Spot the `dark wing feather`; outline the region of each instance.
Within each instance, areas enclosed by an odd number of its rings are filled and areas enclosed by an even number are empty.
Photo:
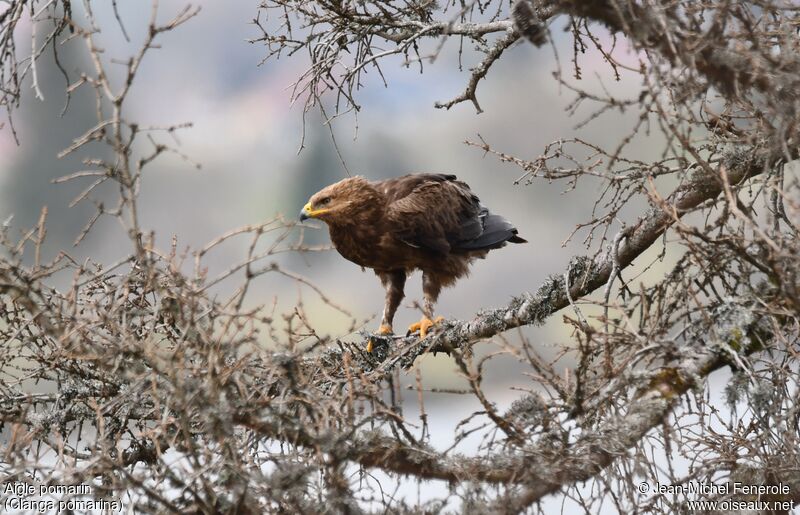
[[[409,176],[408,181],[399,181],[393,185],[395,189],[389,189],[386,194],[391,199],[397,199],[389,203],[387,213],[391,229],[397,238],[411,246],[424,248],[443,254],[450,253],[452,243],[459,230],[461,219],[466,217],[464,213],[472,208],[471,203],[464,196],[461,188],[454,181],[423,178],[421,182],[416,176]]]
[[[460,242],[456,247],[463,250],[477,250],[498,248],[504,246],[506,242],[523,243],[525,240],[517,236],[517,229],[506,219],[501,216],[491,213],[484,208],[486,214],[481,217],[483,224],[483,230],[481,234],[474,238]]]
[[[387,195],[389,202],[387,215],[393,232],[397,238],[411,246],[425,248],[443,254],[462,251],[487,250],[503,246],[506,241],[519,242],[526,241],[516,236],[517,230],[506,219],[491,213],[480,204],[479,200],[466,183],[457,180],[454,175],[436,174],[415,174],[384,181],[374,184]]]

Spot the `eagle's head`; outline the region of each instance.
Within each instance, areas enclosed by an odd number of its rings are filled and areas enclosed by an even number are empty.
[[[344,225],[355,222],[360,221],[378,211],[383,209],[384,201],[383,195],[370,184],[365,178],[358,176],[345,179],[326,187],[313,195],[300,212],[300,221],[312,218],[317,218],[329,224]]]

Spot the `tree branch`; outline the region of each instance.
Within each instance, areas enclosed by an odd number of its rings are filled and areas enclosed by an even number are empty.
[[[587,18],[602,23],[613,32],[622,32],[641,48],[657,51],[672,64],[682,62],[694,68],[709,80],[716,88],[727,96],[735,96],[751,86],[776,98],[784,96],[785,104],[791,106],[795,91],[800,89],[800,59],[793,59],[791,67],[785,67],[776,74],[774,66],[759,66],[753,62],[752,53],[746,55],[720,45],[696,45],[697,33],[691,33],[695,38],[682,34],[682,30],[670,30],[664,22],[665,19],[674,19],[666,6],[661,10],[627,1],[599,0],[588,2],[569,0],[522,0],[526,4],[532,4],[533,8],[517,8],[512,12],[517,26],[535,26],[559,14]],[[666,16],[658,17],[663,12]]]
[[[446,455],[424,445],[407,443],[378,431],[339,432],[332,430],[317,434],[298,423],[296,418],[271,414],[265,416],[245,403],[234,416],[234,421],[268,438],[281,440],[329,454],[337,460],[354,462],[366,467],[380,468],[388,472],[415,476],[421,479],[453,481],[476,481],[519,484],[523,488],[498,499],[482,511],[493,513],[518,513],[534,502],[566,485],[590,479],[608,466],[654,427],[662,423],[677,399],[710,373],[731,363],[730,353],[703,340],[694,339],[673,353],[682,359],[676,364],[630,380],[636,392],[624,415],[611,419],[580,435],[571,443],[542,439],[534,444],[516,447],[516,451],[497,453],[482,457],[468,457],[458,454]],[[744,355],[764,347],[772,333],[761,317],[757,318],[739,331],[728,335],[740,342],[749,341],[748,347],[739,350]],[[724,307],[711,322],[729,328],[729,318],[739,312],[742,306],[733,305]],[[723,341],[721,345],[735,346],[736,342]]]
[[[710,345],[701,339],[683,347],[677,354],[684,358],[673,367],[665,368],[653,374],[646,388],[641,388],[628,406],[625,415],[602,424],[597,429],[579,437],[577,441],[566,449],[559,449],[549,461],[536,460],[536,474],[527,474],[524,487],[520,491],[498,497],[485,511],[493,513],[521,513],[529,506],[546,495],[556,492],[563,486],[591,479],[637,443],[653,428],[663,423],[678,398],[714,371],[730,364],[729,355],[718,346]],[[763,347],[764,342],[769,341],[771,332],[759,319],[743,329],[751,344],[740,351],[745,355]],[[730,341],[722,345],[733,345]]]
[[[479,65],[472,69],[470,78],[466,87],[465,91],[458,96],[447,102],[436,102],[434,107],[449,109],[459,103],[469,100],[472,102],[478,114],[483,112],[477,100],[476,93],[477,86],[480,80],[484,78],[493,64],[500,58],[504,51],[516,42],[520,36],[516,31],[510,30],[507,34],[496,41]]]

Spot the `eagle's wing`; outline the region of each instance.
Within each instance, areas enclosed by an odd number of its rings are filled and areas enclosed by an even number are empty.
[[[483,250],[500,247],[507,241],[524,242],[517,235],[517,230],[507,220],[491,213],[482,204],[466,183],[457,180],[454,175],[436,174],[415,174],[388,180],[375,184],[386,194],[389,201],[387,215],[391,230],[397,238],[409,245],[429,249],[443,254],[453,251]]]

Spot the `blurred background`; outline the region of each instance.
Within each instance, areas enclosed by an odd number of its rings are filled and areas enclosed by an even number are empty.
[[[582,129],[574,128],[592,109],[580,109],[574,118],[564,111],[575,94],[559,87],[552,75],[558,66],[556,54],[549,45],[539,49],[523,41],[508,50],[477,89],[482,115],[467,101],[448,110],[434,109],[434,102],[448,100],[462,92],[478,54],[465,47],[463,71],[459,71],[458,40],[449,41],[434,64],[403,66],[402,58],[387,59],[382,65],[388,88],[376,73],[369,73],[357,98],[362,107],[357,119],[343,116],[333,126],[341,154],[352,173],[375,179],[415,172],[448,172],[469,183],[485,205],[513,221],[530,244],[507,246],[474,265],[471,276],[442,293],[436,310],[448,319],[468,319],[480,310],[507,304],[512,296],[536,290],[549,274],[563,274],[570,256],[596,252],[581,245],[585,232],[561,246],[576,224],[589,220],[599,184],[585,181],[566,194],[567,185],[539,180],[528,186],[513,184],[522,171],[463,143],[481,137],[497,149],[522,158],[535,159],[549,141],[576,136],[612,149],[634,124],[631,116],[610,112]],[[194,124],[175,134],[174,144],[202,168],[173,155],[158,159],[145,173],[140,198],[141,225],[155,232],[157,245],[167,250],[174,236],[179,250],[199,248],[228,230],[281,215],[293,220],[311,193],[346,176],[327,128],[314,110],[305,116],[305,148],[298,154],[303,132],[302,105],[290,105],[290,87],[309,64],[305,54],[261,64],[266,49],[247,41],[261,34],[252,23],[257,11],[254,3],[202,1],[199,16],[161,38],[161,47],[147,54],[127,105],[126,116],[142,125]],[[71,245],[95,210],[90,200],[69,208],[70,201],[91,181],[52,185],[53,179],[85,168],[81,152],[59,159],[57,154],[96,123],[92,91],[77,89],[64,115],[66,80],[48,55],[37,64],[44,101],[27,91],[13,117],[19,145],[7,126],[0,133],[0,220],[8,220],[17,233],[35,225],[43,205],[48,207],[48,232],[44,258],[52,258],[63,248],[79,261],[89,258],[108,264],[130,253],[130,243],[116,220],[103,219],[78,247]],[[378,279],[331,251],[308,255],[286,254],[276,258],[283,267],[303,275],[360,320],[368,319],[364,329],[376,329],[384,295]],[[119,2],[120,14],[131,41],[127,42],[108,3],[96,3],[94,12],[102,31],[97,37],[107,59],[126,59],[141,43],[151,12],[140,2]],[[516,388],[532,388],[526,369],[504,356],[488,367],[485,377],[488,392],[501,411],[520,395]],[[600,90],[599,76],[614,94],[637,97],[640,85],[637,75],[624,72],[616,82],[598,53],[582,55],[583,79],[578,83],[589,90]],[[427,410],[443,416],[431,419],[434,444],[448,441],[455,421],[449,414],[463,414],[478,406],[471,396],[432,394],[426,400]],[[507,335],[511,341],[527,337],[547,356],[569,342],[571,331],[557,314],[545,326]],[[256,282],[248,301],[253,305],[270,304],[275,297],[285,309],[297,301],[299,286],[287,278],[265,277]],[[314,300],[313,291],[300,292],[317,331],[349,339],[347,318]],[[425,386],[456,389],[464,384],[447,355],[420,359]],[[209,254],[206,262],[212,276],[245,259],[249,238],[236,239]],[[80,41],[59,47],[59,57],[73,82],[90,65]],[[418,273],[408,280],[407,296],[395,320],[395,328],[405,327],[420,317],[411,304],[422,297]],[[558,19],[551,27],[566,75],[571,71],[572,40]],[[663,150],[662,137],[641,135],[628,151],[631,157],[646,158]],[[186,4],[175,0],[160,1],[158,20],[169,20]],[[307,231],[308,242],[322,245],[330,241],[323,223],[313,222],[320,229]],[[619,217],[631,224],[643,203],[635,203]],[[658,278],[670,264],[664,261],[650,271]],[[403,385],[415,383],[414,370],[401,378]],[[478,352],[497,348],[482,344]],[[635,66],[637,55],[627,54]]]

